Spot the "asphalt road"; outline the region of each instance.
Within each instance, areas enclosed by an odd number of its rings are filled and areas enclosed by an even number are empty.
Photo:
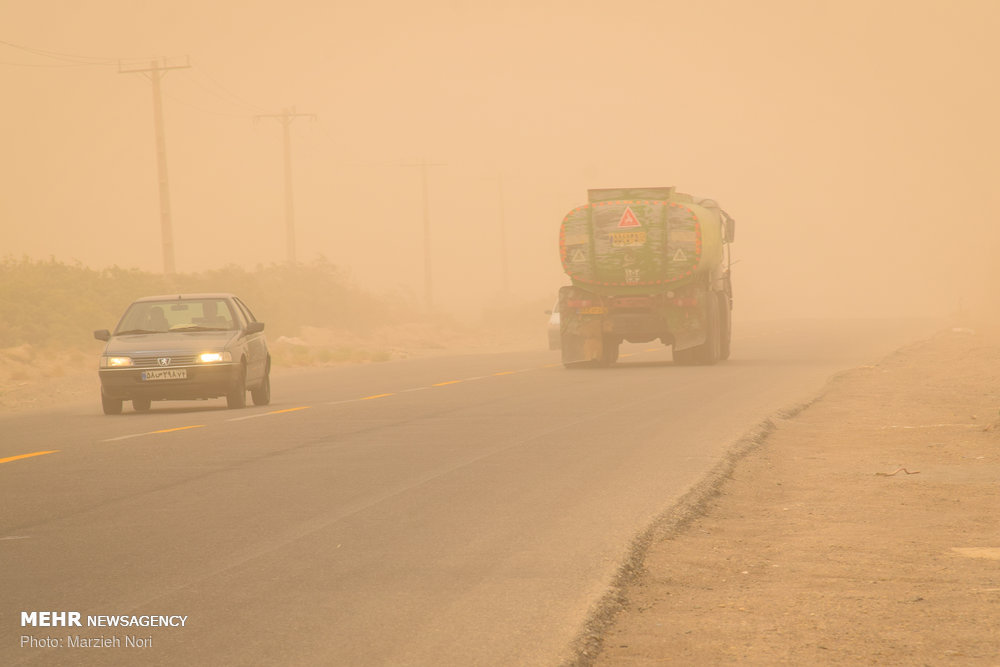
[[[564,370],[553,351],[464,356],[275,373],[272,405],[231,411],[220,401],[155,404],[150,413],[102,416],[98,401],[0,418],[0,664],[556,665],[621,563],[631,539],[705,474],[733,442],[772,412],[812,396],[837,370],[868,363],[928,330],[909,322],[783,322],[742,328],[734,343],[733,359],[714,367],[674,367],[668,349],[654,344],[626,346],[620,363],[612,369]],[[186,616],[183,627],[88,627],[88,616]],[[21,627],[21,611],[80,611],[82,627]],[[123,645],[101,648],[69,647],[72,637],[104,637]],[[62,643],[56,647],[22,645],[22,636]],[[150,646],[125,646],[128,636]]]

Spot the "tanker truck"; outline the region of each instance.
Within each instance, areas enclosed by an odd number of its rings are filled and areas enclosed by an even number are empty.
[[[672,186],[657,188],[588,189],[588,203],[570,210],[560,227],[560,250],[562,265],[572,284],[559,289],[560,339],[563,365],[569,368],[615,364],[621,341],[643,343],[658,339],[671,348],[675,364],[713,364],[730,356],[732,297],[730,245],[734,240],[735,221],[713,200],[677,192]]]

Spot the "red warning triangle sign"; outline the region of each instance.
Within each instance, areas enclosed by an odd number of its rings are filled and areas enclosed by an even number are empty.
[[[618,224],[618,228],[623,228],[640,227],[641,225],[637,218],[629,206],[627,207]]]

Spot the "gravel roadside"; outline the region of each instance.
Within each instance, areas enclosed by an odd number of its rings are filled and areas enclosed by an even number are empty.
[[[762,436],[683,512],[664,519],[644,545],[637,545],[637,563],[580,643],[579,664],[612,665],[822,664],[939,665],[1000,665],[1000,500],[996,491],[1000,475],[1000,336],[956,329],[900,350],[874,365],[855,369],[833,378],[815,403],[764,426]]]

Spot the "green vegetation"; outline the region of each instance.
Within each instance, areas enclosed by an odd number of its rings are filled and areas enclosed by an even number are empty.
[[[417,317],[417,310],[402,296],[370,294],[355,286],[342,270],[322,259],[308,264],[259,266],[253,272],[234,266],[205,272],[170,276],[116,267],[100,270],[58,262],[7,258],[0,261],[0,349],[27,344],[34,346],[83,348],[93,341],[92,330],[114,327],[127,305],[136,298],[149,295],[200,292],[231,292],[241,296],[267,326],[268,339],[274,340],[281,336],[297,336],[302,327],[332,328],[364,336],[375,328],[411,321]]]

